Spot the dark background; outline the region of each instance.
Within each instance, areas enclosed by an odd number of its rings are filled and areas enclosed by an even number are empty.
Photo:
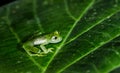
[[[0,6],[2,6],[11,2],[16,1],[14,0],[0,0]]]

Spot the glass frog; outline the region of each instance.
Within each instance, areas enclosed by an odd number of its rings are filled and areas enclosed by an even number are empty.
[[[52,48],[45,49],[47,48],[44,46],[50,43],[57,43],[61,41],[62,39],[62,38],[59,33],[60,32],[56,31],[54,32],[49,34],[43,35],[38,35],[29,39],[29,40],[24,43],[23,42],[23,47],[27,53],[31,56],[43,56],[50,52],[54,52],[52,50],[54,49]],[[34,46],[38,46],[41,48],[36,47]]]

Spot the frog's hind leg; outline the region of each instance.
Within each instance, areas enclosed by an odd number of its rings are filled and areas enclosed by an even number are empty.
[[[28,54],[31,56],[39,56],[37,55],[41,53],[41,50],[40,49],[33,46],[23,46],[24,49],[27,53]],[[42,55],[41,54],[41,56],[42,56]]]

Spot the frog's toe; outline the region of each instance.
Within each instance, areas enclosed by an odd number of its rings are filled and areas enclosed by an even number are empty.
[[[38,54],[40,55],[36,55],[39,57],[46,56],[43,54]]]
[[[49,47],[48,52],[52,52],[53,53],[54,48],[50,48]]]

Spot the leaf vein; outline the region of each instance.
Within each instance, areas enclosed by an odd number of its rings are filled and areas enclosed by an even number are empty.
[[[10,13],[10,9],[9,6],[6,10],[6,22],[9,28],[9,29],[13,35],[14,35],[17,40],[18,43],[22,42],[21,41],[18,35],[10,25],[11,25],[11,22],[9,18]],[[38,65],[40,64],[36,62],[34,58],[28,55],[28,57],[39,69],[39,70],[43,69],[42,66]]]
[[[71,39],[67,42],[64,44],[66,45],[75,40],[83,34],[85,33],[97,25],[98,25],[104,21],[109,18],[115,14],[120,11],[119,9],[115,11],[109,15],[98,21],[94,24],[82,32],[78,34],[78,35]]]
[[[110,39],[104,42],[97,46],[92,50],[91,50],[85,54],[77,58],[75,58],[77,59],[72,62],[68,64],[57,72],[60,73],[67,68],[78,61],[86,56],[100,47],[109,42],[115,38],[119,36],[120,36],[120,34],[118,34],[116,35]]]
[[[21,41],[19,37],[16,32],[15,32],[11,26],[11,22],[9,18],[10,13],[9,15],[10,11],[9,6],[6,10],[6,23],[8,27],[11,32],[15,37],[16,38],[18,43]]]
[[[33,14],[38,26],[41,32],[43,33],[44,31],[42,27],[42,25],[40,21],[40,19],[37,14],[37,0],[33,0]]]
[[[69,16],[70,17],[74,20],[77,20],[77,18],[72,15],[69,9],[68,5],[67,0],[64,0],[64,3],[66,12]]]
[[[100,72],[97,67],[93,62],[92,64],[91,64],[94,69],[96,72],[96,73],[100,73]]]

